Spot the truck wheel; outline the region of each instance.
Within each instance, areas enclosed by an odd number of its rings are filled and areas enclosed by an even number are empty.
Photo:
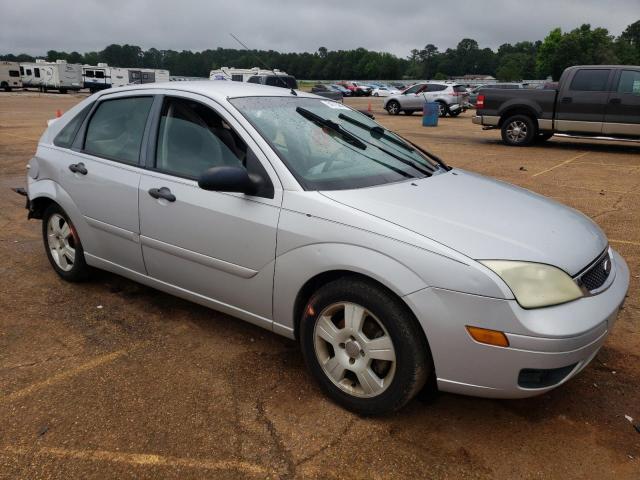
[[[406,404],[421,390],[433,370],[430,353],[420,326],[406,306],[394,295],[373,283],[353,277],[337,279],[321,287],[311,298],[306,306],[300,326],[300,341],[305,362],[323,391],[336,402],[346,408],[363,415],[379,415],[397,410]]]
[[[537,135],[536,127],[534,121],[530,116],[518,114],[507,118],[503,123],[501,130],[503,142],[507,145],[512,146],[527,146],[531,145]]]
[[[4,89],[5,92],[10,92],[11,90],[7,82],[3,81],[0,85],[1,88]]]
[[[387,112],[391,115],[398,115],[400,112],[401,108],[399,102],[392,100],[387,104],[386,108]]]

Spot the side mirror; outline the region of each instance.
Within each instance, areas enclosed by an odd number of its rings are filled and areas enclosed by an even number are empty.
[[[250,175],[245,168],[239,167],[224,166],[211,168],[204,172],[198,179],[198,186],[204,190],[227,192],[236,192],[251,195],[255,194],[261,186],[262,180],[255,175]]]

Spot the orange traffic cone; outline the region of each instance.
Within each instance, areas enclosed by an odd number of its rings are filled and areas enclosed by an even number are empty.
[[[59,108],[56,112],[56,118],[60,118],[62,116],[62,112]]]
[[[369,99],[368,107],[367,111],[370,112],[372,112],[372,105],[370,100]]]

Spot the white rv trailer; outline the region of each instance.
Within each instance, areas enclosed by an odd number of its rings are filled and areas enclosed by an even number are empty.
[[[12,88],[22,88],[22,82],[20,74],[19,65],[17,62],[0,61],[0,87],[6,91],[11,91]]]
[[[97,66],[83,65],[83,86],[93,92],[107,88],[135,84],[156,83],[169,81],[169,71],[161,69],[129,68],[110,67],[105,63],[99,63]]]
[[[256,67],[249,69],[245,69],[230,67],[222,67],[219,69],[210,70],[209,80],[227,80],[243,82],[247,82],[250,77],[262,75],[278,75],[287,76],[286,72],[277,69],[271,70],[267,70]]]
[[[48,62],[38,58],[35,62],[20,63],[20,72],[24,88],[35,87],[43,91],[51,89],[58,90],[62,93],[66,93],[69,90],[80,90],[82,87],[82,67],[78,64],[69,64],[64,60],[58,60],[55,62]]]

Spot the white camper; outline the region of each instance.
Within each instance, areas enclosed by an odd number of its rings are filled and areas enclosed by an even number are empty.
[[[19,64],[16,62],[0,61],[0,87],[6,91],[11,91],[12,88],[22,88],[22,82],[20,74]]]
[[[112,87],[117,87],[134,84],[139,84],[165,82],[169,81],[170,75],[168,70],[159,69],[111,67],[104,63],[98,63],[98,66],[83,65],[83,83],[84,87],[89,89],[92,93],[99,90]]]
[[[78,64],[69,64],[63,60],[58,60],[55,62],[48,62],[38,58],[35,63],[29,62],[20,64],[20,71],[24,88],[35,87],[43,91],[51,89],[58,90],[62,93],[66,93],[69,90],[80,90],[82,87],[82,66]]]

